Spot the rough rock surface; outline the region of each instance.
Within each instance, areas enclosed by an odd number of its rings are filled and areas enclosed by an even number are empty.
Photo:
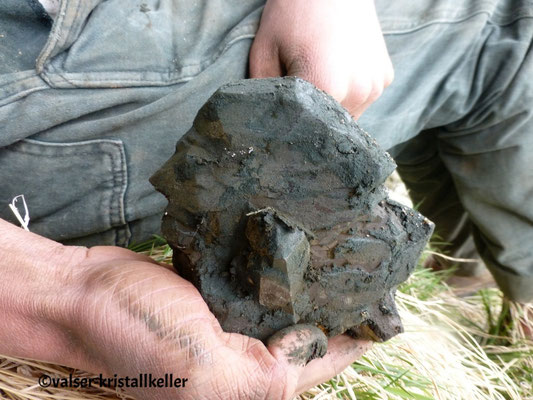
[[[195,284],[226,331],[238,332],[264,340],[276,331],[296,323],[314,324],[330,336],[347,332],[357,337],[383,342],[403,330],[393,299],[396,286],[407,279],[432,231],[434,225],[415,211],[388,199],[383,183],[396,166],[393,161],[335,100],[309,83],[295,77],[260,80],[246,80],[224,86],[215,93],[199,112],[191,129],[177,144],[175,155],[150,179],[154,186],[168,198],[169,204],[163,220],[163,233],[174,250],[174,265],[181,275]]]

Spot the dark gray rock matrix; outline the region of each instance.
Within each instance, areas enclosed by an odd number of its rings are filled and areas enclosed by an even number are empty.
[[[264,340],[278,330],[297,323],[315,325],[331,336],[347,332],[357,337],[383,342],[403,330],[394,302],[394,293],[397,286],[408,278],[433,230],[433,224],[417,212],[388,199],[383,183],[395,167],[394,162],[367,133],[360,129],[345,109],[328,95],[304,80],[289,77],[283,78],[241,81],[223,86],[208,101],[199,112],[190,131],[177,144],[175,155],[150,179],[154,186],[168,198],[169,204],[163,220],[163,233],[174,250],[174,265],[178,272],[196,286],[226,331],[238,332]]]

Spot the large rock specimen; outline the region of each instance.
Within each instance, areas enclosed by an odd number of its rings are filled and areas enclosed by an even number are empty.
[[[347,332],[357,337],[383,342],[403,330],[393,299],[396,286],[407,279],[432,231],[434,225],[415,211],[388,199],[383,183],[396,166],[393,161],[335,100],[306,81],[294,77],[262,80],[246,80],[224,86],[215,93],[199,112],[190,131],[177,144],[175,155],[150,179],[154,186],[168,198],[169,204],[163,219],[163,233],[174,250],[174,265],[180,275],[194,283],[226,331],[243,333],[263,340],[279,329],[298,323],[315,324],[329,336]]]

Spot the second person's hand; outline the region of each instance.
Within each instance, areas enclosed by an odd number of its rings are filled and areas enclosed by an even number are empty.
[[[268,0],[263,13],[260,26],[250,52],[250,78],[260,78],[292,75],[306,79],[331,95],[338,101],[357,119],[381,94],[392,81],[394,76],[392,64],[388,54],[374,6],[373,0]]]

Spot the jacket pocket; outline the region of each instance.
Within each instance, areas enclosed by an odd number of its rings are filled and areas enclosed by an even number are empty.
[[[127,174],[124,147],[122,141],[105,139],[66,143],[52,143],[30,139],[26,139],[6,147],[0,148],[0,217],[9,221],[17,223],[8,206],[15,196],[24,194],[31,218],[29,226],[31,231],[58,241],[63,241],[90,236],[101,233],[99,241],[106,244],[126,245],[129,237],[124,214],[124,197],[127,185]]]

